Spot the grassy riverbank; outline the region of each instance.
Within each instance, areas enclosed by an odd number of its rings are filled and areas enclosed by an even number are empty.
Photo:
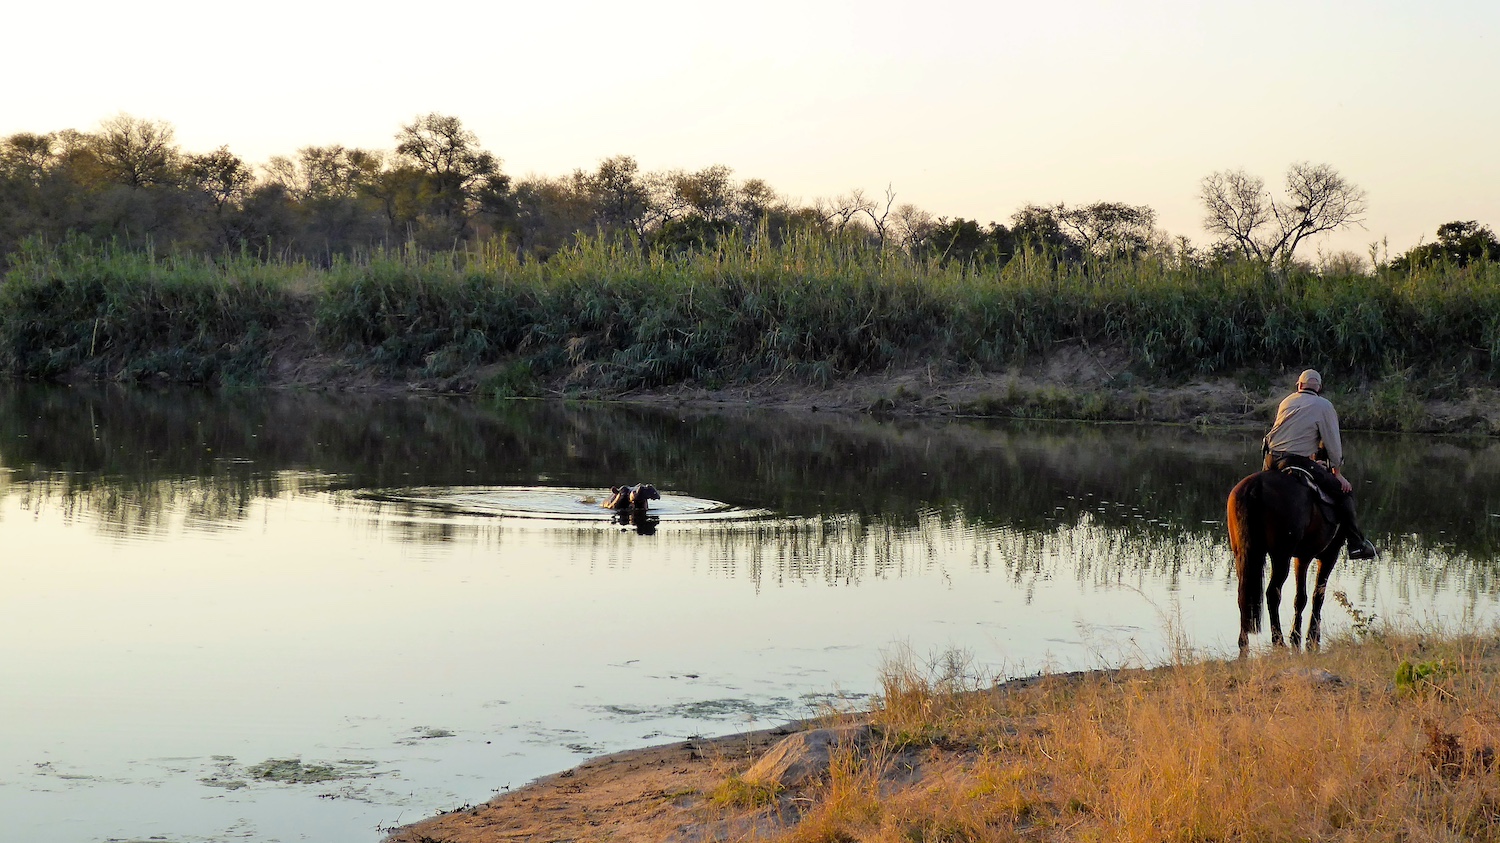
[[[1215,380],[1259,401],[1285,388],[1285,373],[1315,364],[1349,392],[1351,421],[1378,428],[1434,428],[1424,404],[1459,402],[1500,385],[1500,264],[1330,277],[1296,271],[1282,276],[1245,263],[1212,268],[1149,259],[1067,264],[1026,252],[997,272],[976,272],[807,237],[778,247],[727,244],[716,250],[672,256],[593,241],[537,263],[500,248],[441,254],[383,254],[321,268],[299,263],[122,252],[75,243],[14,253],[0,289],[0,374],[18,378],[143,380],[312,386],[405,385],[502,397],[545,395],[611,397],[640,391],[722,392],[777,385],[817,391],[919,371],[930,385],[985,382],[942,409],[950,412],[1110,419],[1170,416],[1154,389]],[[890,395],[866,390],[867,409],[918,408],[940,390],[892,380]],[[1470,418],[1467,428],[1490,433],[1485,418]],[[1063,376],[1030,377],[1059,367]]]
[[[1359,640],[1345,639],[1318,657],[1282,653],[1241,663],[1184,661],[1162,669],[1046,679],[1019,690],[977,691],[950,668],[899,664],[885,673],[883,701],[871,715],[879,741],[869,752],[835,759],[828,781],[785,840],[1002,841],[1021,839],[1138,841],[1271,840],[1493,840],[1500,836],[1500,778],[1496,778],[1495,749],[1500,740],[1500,652],[1493,637],[1376,633]],[[913,787],[900,784],[902,763],[933,767]]]
[[[1166,667],[1046,677],[992,686],[951,654],[924,665],[906,658],[885,668],[882,695],[871,711],[798,726],[869,724],[827,756],[814,775],[789,785],[754,778],[755,760],[781,735],[762,733],[641,750],[597,760],[478,805],[399,830],[390,840],[477,843],[506,839],[643,840],[772,840],[787,843],[981,843],[985,841],[1159,841],[1282,840],[1434,841],[1500,839],[1500,782],[1495,767],[1500,721],[1500,652],[1493,632],[1460,635],[1384,629],[1358,616],[1352,631],[1315,656],[1281,651],[1237,662],[1202,660],[1185,653]]]

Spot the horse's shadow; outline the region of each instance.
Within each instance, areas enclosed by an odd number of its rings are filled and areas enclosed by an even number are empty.
[[[1290,636],[1291,647],[1302,645],[1301,627],[1303,611],[1309,600],[1306,581],[1311,561],[1318,563],[1307,628],[1307,648],[1314,651],[1320,647],[1322,610],[1326,585],[1346,539],[1346,531],[1326,513],[1315,491],[1302,481],[1269,469],[1246,477],[1233,488],[1228,498],[1227,515],[1230,543],[1235,556],[1240,616],[1239,648],[1242,658],[1248,650],[1248,636],[1261,630],[1263,604],[1270,610],[1272,645],[1285,646],[1279,612],[1282,588],[1291,568],[1291,559],[1296,559],[1295,613]],[[1271,560],[1270,578],[1261,594],[1266,558]]]

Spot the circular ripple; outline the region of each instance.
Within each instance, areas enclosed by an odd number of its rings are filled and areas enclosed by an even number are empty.
[[[609,490],[562,487],[440,487],[364,492],[359,496],[367,499],[415,505],[454,514],[567,520],[610,521],[616,511],[600,506]],[[739,519],[765,517],[768,513],[764,510],[743,508],[717,501],[662,491],[662,499],[650,502],[649,515],[674,521]]]

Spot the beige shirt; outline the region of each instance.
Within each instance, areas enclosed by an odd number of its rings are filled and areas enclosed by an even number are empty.
[[[1264,440],[1271,451],[1291,453],[1314,458],[1320,446],[1327,452],[1330,467],[1340,468],[1344,461],[1337,414],[1331,402],[1311,391],[1299,391],[1285,398],[1279,406],[1276,421]]]

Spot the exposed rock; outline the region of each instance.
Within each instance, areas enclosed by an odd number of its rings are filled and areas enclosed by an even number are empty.
[[[817,729],[793,734],[783,739],[775,745],[740,777],[748,782],[771,784],[786,788],[792,788],[826,775],[829,771],[834,751],[841,748],[859,748],[869,743],[871,736],[871,727],[867,724]]]
[[[1286,678],[1301,680],[1315,686],[1326,686],[1335,687],[1344,685],[1344,680],[1337,675],[1327,670],[1319,668],[1300,668],[1284,671],[1281,675]]]

